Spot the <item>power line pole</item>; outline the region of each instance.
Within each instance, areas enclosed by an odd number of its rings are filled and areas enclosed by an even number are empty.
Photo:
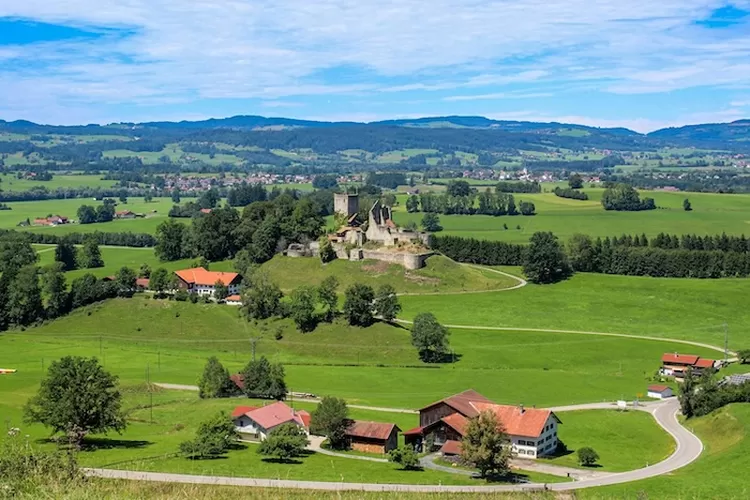
[[[728,361],[728,325],[726,322],[723,324],[724,332],[724,355],[725,353],[724,361],[726,365]]]
[[[250,340],[252,348],[252,361],[254,362],[256,359],[256,344],[259,339],[256,337],[252,337]]]

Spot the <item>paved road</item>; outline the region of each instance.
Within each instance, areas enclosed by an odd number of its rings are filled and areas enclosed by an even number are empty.
[[[323,454],[342,458],[359,460],[364,461],[382,463],[388,463],[388,459],[364,456],[343,453],[339,453],[323,448],[322,445],[326,438],[319,436],[315,436],[309,435],[309,444],[307,449]]]
[[[583,479],[575,482],[546,484],[530,483],[510,485],[467,486],[409,485],[280,480],[174,474],[147,472],[138,472],[104,469],[84,469],[85,473],[91,476],[109,478],[178,483],[224,485],[295,489],[338,491],[349,490],[403,492],[493,492],[534,491],[545,489],[556,491],[564,491],[631,482],[666,474],[690,464],[700,456],[703,450],[703,445],[699,439],[678,422],[679,403],[675,398],[636,408],[641,411],[647,411],[653,415],[656,420],[675,440],[677,445],[673,454],[662,462],[644,468],[622,473],[616,473]],[[564,407],[571,409],[612,408],[611,403],[596,403],[591,405],[579,405],[575,407]]]

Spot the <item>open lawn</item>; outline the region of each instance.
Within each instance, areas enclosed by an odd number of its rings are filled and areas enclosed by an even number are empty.
[[[352,328],[339,321],[321,325],[312,333],[300,334],[288,319],[256,324],[246,322],[233,306],[183,303],[148,299],[141,296],[131,299],[119,299],[81,309],[68,316],[22,332],[13,332],[0,335],[0,366],[20,369],[19,376],[39,377],[41,364],[68,354],[98,356],[128,384],[144,381],[147,365],[151,366],[152,380],[193,385],[207,357],[215,354],[233,371],[239,370],[251,356],[251,337],[257,337],[256,353],[285,364],[288,384],[292,390],[341,396],[354,403],[413,409],[471,387],[500,402],[544,406],[632,398],[643,392],[663,353],[682,350],[681,346],[666,342],[567,334],[479,331],[452,329],[451,341],[456,363],[422,364],[410,342],[409,330],[380,323],[364,329]],[[714,355],[706,349],[694,348],[689,351],[704,356]],[[281,332],[282,340],[273,338]]]
[[[623,212],[605,211],[599,202],[604,189],[583,189],[591,198],[587,201],[574,200],[558,197],[551,193],[527,194],[514,194],[517,203],[522,200],[535,202],[537,215],[530,217],[519,216],[441,215],[440,220],[444,230],[441,234],[521,243],[526,242],[535,231],[551,231],[561,238],[566,239],[573,234],[580,233],[603,237],[624,234],[645,234],[650,238],[661,232],[676,234],[750,234],[750,195],[739,195],[704,193],[679,193],[644,191],[640,195],[655,198],[658,209],[644,212]],[[402,225],[414,220],[419,225],[424,213],[405,213],[405,195],[399,197],[401,203],[394,212],[394,220]],[[686,197],[690,199],[694,211],[686,212],[682,209],[682,202]]]
[[[686,467],[664,476],[626,484],[580,491],[576,494],[580,498],[642,498],[695,499],[717,498],[728,499],[745,499],[750,497],[750,483],[747,479],[746,471],[750,470],[750,404],[740,403],[722,408],[707,416],[688,421],[686,425],[693,430],[703,442],[705,447],[704,453],[697,461]]]
[[[745,306],[750,290],[750,279],[726,279],[710,280],[633,277],[592,274],[578,274],[568,280],[554,285],[532,285],[510,292],[483,293],[467,296],[465,300],[457,300],[455,296],[402,296],[403,318],[411,319],[420,312],[431,311],[442,321],[448,324],[494,327],[511,327],[561,329],[622,333],[683,339],[723,345],[724,335],[722,325],[727,322],[730,348],[741,349],[750,342],[750,308]],[[507,269],[513,274],[518,269]]]
[[[68,224],[55,227],[35,226],[20,228],[15,227],[18,223],[28,218],[32,223],[35,218],[50,215],[58,215],[76,219],[78,207],[85,204],[97,207],[102,202],[91,199],[76,198],[64,200],[48,200],[8,203],[12,210],[0,211],[0,228],[7,229],[16,229],[35,232],[48,232],[54,234],[67,234],[77,232],[81,233],[98,231],[107,232],[132,232],[155,233],[156,227],[165,220],[173,203],[170,198],[156,198],[147,204],[142,198],[129,198],[127,204],[118,203],[116,210],[130,210],[134,212],[146,214],[145,218],[118,220],[105,223],[85,224]],[[189,223],[191,219],[179,219],[183,222]]]
[[[591,447],[601,456],[596,466],[597,470],[618,472],[632,470],[648,466],[665,459],[674,451],[675,444],[672,438],[659,426],[651,415],[642,411],[594,410],[582,410],[556,413],[563,423],[559,426],[558,436],[567,446],[570,453],[550,459],[543,460],[556,465],[574,467],[579,467],[576,450],[583,447]]]
[[[435,293],[451,291],[470,291],[503,289],[516,285],[517,281],[506,276],[489,271],[460,265],[442,256],[432,256],[427,260],[425,268],[413,271],[405,270],[403,266],[377,261],[352,262],[340,259],[324,264],[317,258],[295,258],[276,256],[270,261],[262,265],[261,269],[267,271],[272,280],[284,290],[289,290],[302,285],[317,286],[328,276],[335,276],[339,282],[339,291],[343,292],[346,288],[356,283],[366,283],[374,287],[389,284],[398,292],[425,293]]]
[[[59,175],[54,172],[52,181],[40,181],[25,179],[18,179],[12,175],[6,175],[0,176],[0,188],[6,191],[14,191],[18,192],[27,191],[35,187],[44,187],[51,191],[60,188],[69,188],[94,187],[108,188],[114,186],[117,181],[109,180],[103,180],[101,175]]]

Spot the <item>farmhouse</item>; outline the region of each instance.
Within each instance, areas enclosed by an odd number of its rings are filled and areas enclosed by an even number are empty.
[[[303,410],[294,410],[281,401],[262,407],[237,406],[232,413],[232,419],[236,429],[244,439],[263,440],[277,427],[286,423],[292,423],[302,428],[305,432],[309,432],[310,414]]]
[[[123,211],[119,211],[115,212],[115,218],[118,219],[132,219],[136,218],[136,214],[133,212],[129,210],[125,210]]]
[[[230,305],[237,306],[242,305],[241,299],[241,295],[236,294],[228,296],[225,300],[225,304]]]
[[[665,399],[674,396],[672,389],[668,386],[664,385],[649,385],[647,389],[647,393],[648,397],[659,399]]]
[[[468,390],[431,404],[420,410],[420,427],[404,432],[405,442],[419,451],[431,451],[438,448],[444,455],[454,455],[460,453],[460,442],[464,436],[470,419],[478,416],[481,412],[488,411],[494,413],[498,421],[508,436],[512,451],[522,458],[535,458],[555,452],[558,443],[557,426],[562,422],[552,411],[520,406],[499,405],[473,390]]]
[[[667,376],[673,376],[676,380],[680,381],[685,378],[685,374],[689,368],[695,376],[700,376],[706,370],[714,370],[716,363],[713,359],[701,358],[695,355],[672,353],[666,353],[661,357],[662,365],[660,373]]]
[[[195,293],[201,295],[213,296],[215,292],[215,287],[218,282],[222,282],[228,289],[229,296],[238,294],[241,277],[238,273],[226,272],[212,272],[207,270],[202,267],[194,268],[174,272],[178,279],[178,287],[190,293]]]
[[[44,218],[36,218],[34,221],[34,225],[53,226],[65,224],[69,222],[69,218],[56,215],[52,215]]]
[[[366,421],[359,421],[353,420],[344,433],[352,449],[358,451],[373,453],[385,454],[398,446],[398,433],[402,430],[394,424],[382,423]]]

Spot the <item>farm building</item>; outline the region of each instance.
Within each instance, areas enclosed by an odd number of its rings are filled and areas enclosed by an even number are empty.
[[[420,426],[403,433],[407,444],[411,444],[418,451],[433,451],[425,449],[430,442],[433,449],[438,449],[446,455],[456,454],[470,419],[478,416],[481,412],[488,411],[494,413],[498,421],[503,427],[509,438],[512,449],[520,458],[534,458],[553,453],[557,447],[557,426],[562,422],[552,411],[520,406],[499,405],[473,390],[468,390],[426,406],[420,410]]]
[[[42,218],[36,218],[33,223],[35,225],[49,226],[53,226],[66,224],[70,221],[67,217],[57,216],[59,215],[55,215]]]
[[[124,211],[119,211],[115,212],[115,218],[118,219],[132,219],[136,218],[136,214],[133,212],[129,210],[122,210]]]
[[[242,297],[238,294],[228,296],[225,300],[226,305],[233,305],[237,306],[242,305],[241,298]]]
[[[236,429],[244,439],[249,439],[262,441],[277,427],[286,423],[292,423],[309,432],[310,414],[306,411],[293,409],[281,401],[262,407],[237,406],[232,413],[232,419]]]
[[[185,290],[190,293],[195,293],[201,295],[213,296],[215,292],[215,285],[220,282],[227,286],[229,295],[238,295],[241,277],[238,273],[226,272],[211,272],[201,267],[176,271],[175,274],[178,279],[178,287]]]
[[[398,446],[398,433],[402,430],[394,424],[353,420],[346,430],[345,434],[352,449],[363,452],[384,454]]]
[[[673,376],[676,380],[680,381],[685,378],[685,374],[689,368],[695,376],[700,376],[706,370],[714,370],[716,365],[714,360],[706,358],[701,358],[695,355],[672,353],[666,353],[661,357],[662,366],[660,373],[667,376]]]
[[[649,385],[647,389],[647,395],[652,398],[659,399],[665,399],[673,396],[674,394],[672,390],[669,386],[656,384],[658,385]]]

